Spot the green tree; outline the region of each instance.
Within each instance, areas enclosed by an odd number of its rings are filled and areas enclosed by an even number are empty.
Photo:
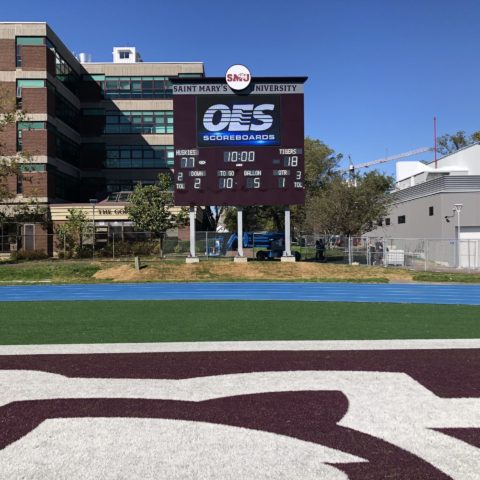
[[[83,247],[84,237],[93,235],[91,222],[83,211],[73,208],[67,210],[68,212],[67,221],[63,224],[57,225],[56,229],[57,241],[57,245],[59,249],[64,251],[64,255],[68,257],[82,256],[83,252]]]
[[[305,176],[304,181],[307,200],[316,194],[337,175],[335,170],[342,156],[338,154],[320,140],[306,137],[304,143]],[[245,231],[282,231],[284,227],[284,206],[252,206],[243,208],[243,225]],[[305,207],[300,205],[291,207],[292,226],[294,233],[300,233],[303,229],[305,221]],[[225,226],[230,231],[237,231],[237,212],[235,208],[228,208],[225,213]]]
[[[471,136],[470,136],[472,143],[476,143],[480,142],[480,131],[475,131],[477,132],[473,132]]]
[[[293,234],[317,233],[357,235],[372,229],[377,221],[387,214],[389,206],[394,197],[389,193],[393,186],[393,179],[376,171],[356,176],[356,188],[338,171],[338,164],[342,157],[322,142],[308,137],[305,140],[305,181],[306,205],[291,206]],[[243,208],[243,222],[245,231],[276,230],[281,232],[284,228],[284,206],[253,206]],[[230,207],[225,214],[225,223],[228,230],[237,231],[237,216],[236,209]]]
[[[306,220],[310,215],[309,210],[314,200],[333,180],[339,176],[338,167],[339,162],[343,158],[342,154],[337,154],[328,146],[320,140],[306,137],[304,154],[305,156],[305,205],[293,205],[291,211],[291,219],[294,235],[298,235],[302,233],[312,233],[312,229],[311,224]]]
[[[12,155],[5,155],[4,144],[0,143],[0,203],[15,195],[9,191],[7,181],[8,177],[21,174],[19,166],[19,162],[22,158],[22,154]],[[10,95],[4,88],[0,88],[0,135],[10,126],[15,125],[17,121],[21,121],[25,119],[25,116],[23,112],[17,109],[15,96]]]
[[[162,173],[158,177],[158,182],[154,185],[149,185],[145,186],[137,185],[129,198],[129,205],[127,209],[130,219],[134,222],[136,230],[155,233],[160,238],[160,256],[163,257],[163,248],[166,231],[177,226],[184,224],[186,220],[186,212],[184,208],[177,214],[173,213],[174,201],[172,187],[172,180],[170,174]]]
[[[306,137],[304,145],[305,177],[305,186],[307,195],[313,195],[338,175],[336,169],[340,161],[343,157],[342,154],[336,154],[333,150],[320,140]]]
[[[7,235],[18,236],[18,224],[31,223],[39,223],[48,229],[51,227],[51,219],[50,219],[48,207],[40,204],[36,198],[30,198],[27,202],[17,203],[13,203],[0,209],[0,235]]]
[[[446,134],[441,136],[437,138],[437,151],[443,155],[447,155],[478,142],[480,142],[480,131],[476,131],[469,135],[466,134],[465,131],[458,131],[454,134]]]
[[[48,207],[40,204],[36,198],[30,198],[28,202],[16,204],[17,205],[12,206],[8,221],[16,223],[41,223],[47,228],[50,224],[48,212]]]
[[[243,225],[244,231],[278,231],[284,229],[284,212],[283,207],[275,206],[248,206],[243,208]],[[236,232],[237,228],[237,208],[230,207],[226,209],[224,220],[225,225],[228,231]]]
[[[219,222],[223,219],[228,207],[215,205],[217,206],[213,206],[207,207],[205,211],[207,223],[207,230],[211,230],[216,231]]]
[[[466,147],[469,143],[469,139],[466,135],[465,131],[458,131],[454,134],[446,134],[441,136],[437,138],[437,150],[440,154],[445,155],[452,153],[462,148]]]
[[[336,176],[317,194],[308,198],[306,208],[306,223],[311,231],[316,233],[354,235],[359,235],[373,229],[376,223],[388,213],[389,208],[394,198],[389,192],[393,186],[393,179],[375,171],[363,175],[356,175],[356,187],[344,177]]]

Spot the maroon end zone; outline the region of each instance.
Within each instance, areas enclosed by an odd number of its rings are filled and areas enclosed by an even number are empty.
[[[349,399],[339,386],[339,391],[289,391],[282,386],[281,391],[229,396],[202,401],[129,398],[59,398],[16,401],[0,407],[0,451],[28,434],[45,420],[55,418],[126,417],[189,420],[241,427],[269,432],[323,445],[363,458],[366,462],[335,465],[352,479],[359,480],[392,478],[410,480],[452,478],[425,460],[382,439],[339,424],[349,410]],[[50,372],[71,378],[132,379],[184,379],[259,372],[392,372],[405,374],[440,399],[480,398],[480,349],[459,349],[453,350],[310,351],[268,351],[112,354],[32,355],[0,356],[0,372],[8,370]],[[455,428],[440,425],[435,430],[474,447],[480,446],[480,425]]]

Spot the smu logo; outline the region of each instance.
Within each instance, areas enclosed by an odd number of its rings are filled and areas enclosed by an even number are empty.
[[[246,89],[250,85],[251,79],[251,75],[249,69],[243,65],[233,65],[227,70],[226,74],[225,79],[228,85],[231,89],[239,91]]]
[[[228,82],[232,82],[236,81],[241,82],[246,82],[250,81],[251,77],[249,74],[243,73],[239,73],[237,74],[228,74],[226,75],[226,79]]]
[[[227,105],[221,104],[215,104],[208,108],[205,113],[203,119],[203,127],[210,132],[217,132],[225,130],[232,132],[259,131],[267,130],[272,126],[273,120],[273,116],[266,112],[273,112],[275,108],[275,104],[263,104],[256,106],[249,104],[232,105],[231,110]]]

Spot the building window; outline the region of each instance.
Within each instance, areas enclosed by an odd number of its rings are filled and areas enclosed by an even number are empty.
[[[16,44],[19,45],[25,45],[32,46],[45,45],[45,37],[16,37]]]
[[[60,81],[70,90],[74,93],[77,93],[78,82],[80,77],[57,51],[55,47],[47,37],[16,37],[16,67],[22,67],[22,46],[35,46],[44,45],[52,51],[55,56],[56,78]]]
[[[80,158],[80,146],[65,136],[56,131],[55,134],[55,151],[56,157],[63,160],[71,165],[78,166]]]
[[[106,147],[106,159],[104,165],[105,168],[168,168],[173,167],[174,153],[174,146],[168,146],[157,145],[147,146],[109,146]]]
[[[114,99],[155,99],[172,98],[173,94],[173,87],[168,77],[146,76],[139,77],[122,76],[120,77],[105,77],[101,84],[105,98]]]
[[[22,109],[23,101],[22,103],[23,88],[29,88],[27,89],[36,88],[44,88],[48,86],[49,88],[53,88],[49,82],[43,79],[21,79],[17,80],[16,87],[16,104],[18,109]]]
[[[119,58],[122,59],[129,59],[130,55],[130,51],[120,51],[119,54]]]
[[[405,215],[401,215],[403,216],[398,216],[398,224],[404,224],[406,223],[406,219]]]
[[[386,218],[385,221],[385,225],[389,226],[391,222],[390,219],[391,218]]]
[[[429,208],[429,216],[433,216],[434,214],[434,208],[435,207],[431,206]]]
[[[17,122],[17,152],[22,151],[23,147],[23,130],[42,130],[46,129],[46,122],[38,121],[29,121],[25,122]]]
[[[173,133],[173,111],[106,111],[106,117],[105,134],[166,134]]]
[[[73,200],[78,197],[79,189],[79,181],[78,179],[55,170],[54,177],[54,182],[55,196],[67,200]]]
[[[19,194],[23,194],[23,182],[22,175],[17,175],[16,189],[16,193]]]
[[[16,44],[16,67],[21,68],[22,66],[22,50],[21,45]]]
[[[46,164],[42,164],[22,163],[20,166],[20,170],[23,172],[45,172],[46,170]]]
[[[31,46],[45,45],[45,41],[46,41],[45,37],[16,37],[16,67],[22,67],[22,45]]]
[[[180,78],[202,78],[203,76],[203,74],[199,73],[179,73],[178,76]]]
[[[80,154],[80,149],[79,145],[57,131],[56,127],[47,122],[33,121],[26,122],[18,122],[17,127],[17,151],[23,151],[23,130],[44,130],[46,129],[55,133],[55,156],[75,166],[78,165]]]
[[[140,184],[144,186],[149,185],[154,185],[156,181],[152,180],[109,180],[107,179],[106,183],[107,191],[109,194],[122,191],[126,192],[133,191],[136,185]]]
[[[22,96],[22,89],[25,88],[45,88],[46,86],[46,80],[42,79],[18,79],[17,82],[16,94],[17,98],[21,98]]]
[[[68,101],[61,95],[57,92],[55,92],[55,114],[58,118],[71,127],[78,130],[80,112],[75,106]]]
[[[105,116],[105,110],[101,109],[93,108],[86,108],[82,110],[82,114],[85,116]]]

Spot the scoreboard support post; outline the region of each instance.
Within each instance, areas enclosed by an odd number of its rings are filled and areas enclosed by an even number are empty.
[[[282,257],[281,256],[281,261],[288,262],[295,262],[295,257],[291,253],[291,230],[290,211],[290,207],[285,205],[285,222],[284,220],[285,228],[285,250]]]
[[[237,238],[238,236],[237,245],[237,256],[233,258],[235,263],[245,263],[248,259],[244,256],[243,245],[243,208],[239,206],[237,209]]]
[[[199,258],[197,256],[196,258],[195,239],[196,234],[195,225],[196,216],[195,213],[195,207],[190,206],[189,211],[190,234],[190,256],[186,258],[186,263],[195,263],[199,262]]]
[[[238,242],[237,256],[242,257],[244,256],[243,247],[243,211],[242,207],[237,207],[237,230]]]

